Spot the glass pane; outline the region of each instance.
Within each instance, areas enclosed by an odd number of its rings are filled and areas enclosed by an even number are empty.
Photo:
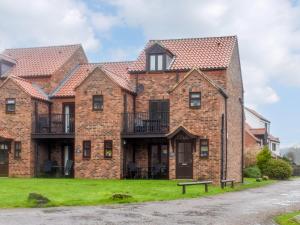
[[[106,151],[105,149],[105,157],[112,157],[112,150],[111,149],[107,149]]]
[[[191,98],[200,98],[200,93],[192,93],[191,96]]]
[[[184,154],[184,143],[178,143],[178,162],[179,164],[183,164],[185,163]]]
[[[155,55],[151,55],[150,58],[150,70],[155,70]]]
[[[200,106],[200,99],[191,99],[191,106],[194,107]]]
[[[7,99],[7,104],[15,104],[15,100],[13,99],[9,99],[8,101]]]
[[[158,145],[152,145],[151,148],[151,166],[153,167],[157,165],[158,163],[159,165],[159,160],[158,149]]]
[[[162,70],[163,68],[163,55],[158,55],[157,58],[158,62],[157,63],[157,70]]]

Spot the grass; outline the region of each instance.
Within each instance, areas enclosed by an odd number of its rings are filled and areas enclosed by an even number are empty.
[[[287,213],[277,216],[276,218],[275,216],[275,221],[280,225],[300,225],[300,223],[295,220],[295,216],[296,216],[300,215],[300,211],[297,211],[293,212]]]
[[[0,208],[32,207],[33,205],[27,200],[29,193],[37,193],[43,195],[51,201],[46,206],[72,206],[93,205],[119,203],[139,202],[168,200],[199,197],[204,196],[209,196],[219,194],[226,192],[243,190],[243,189],[259,187],[276,182],[272,180],[256,182],[255,179],[247,178],[244,184],[237,184],[234,189],[227,187],[223,190],[219,187],[210,185],[208,194],[204,192],[204,186],[188,186],[186,195],[182,195],[181,188],[177,186],[178,181],[172,180],[99,180],[77,179],[66,179],[18,178],[0,178]],[[112,194],[126,194],[132,197],[125,199],[112,199]]]

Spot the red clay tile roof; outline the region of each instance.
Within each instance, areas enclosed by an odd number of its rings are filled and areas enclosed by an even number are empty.
[[[155,43],[159,43],[163,47],[170,51],[174,55],[174,59],[170,65],[169,70],[181,70],[194,68],[203,69],[210,69],[227,68],[229,65],[233,50],[237,40],[236,36],[228,36],[226,37],[216,37],[200,38],[180,39],[158,40],[151,40],[147,43],[146,47],[139,56],[136,62],[132,63],[132,64],[129,68],[129,72],[140,72],[145,70],[145,63],[146,61],[145,50],[151,46]]]
[[[36,76],[47,76],[52,74],[64,64],[73,54],[77,49],[81,47],[81,45],[67,45],[63,46],[55,46],[43,47],[25,48],[7,49],[2,53],[16,60],[16,64],[13,68],[8,75],[12,75],[21,77]]]
[[[270,122],[270,121],[254,110],[247,107],[244,108],[253,114],[257,117],[261,119],[262,120],[267,121],[265,122]]]
[[[268,138],[272,141],[280,143],[280,139],[277,137],[272,136],[274,135],[269,134]]]
[[[245,132],[249,134],[255,141],[260,142],[260,140],[254,136],[253,132],[250,130],[252,129],[248,123],[245,123]]]
[[[72,74],[65,79],[59,87],[50,95],[56,97],[71,97],[75,95],[74,91],[77,86],[82,83],[85,78],[97,67],[101,67],[106,74],[111,78],[121,87],[131,92],[134,92],[134,88],[130,81],[130,76],[127,72],[128,65],[132,62],[105,62],[107,63],[91,64],[93,63],[79,65]]]
[[[250,129],[254,136],[255,135],[265,135],[266,131],[266,129],[264,128],[252,128]]]
[[[13,137],[6,129],[0,128],[0,138],[7,139],[8,140],[12,140],[13,138]]]
[[[36,85],[24,79],[23,79],[19,77],[11,76],[7,79],[11,79],[17,84],[28,94],[32,97],[38,99],[42,100],[47,101],[49,100],[47,94],[40,88]],[[2,86],[4,84],[3,82]]]

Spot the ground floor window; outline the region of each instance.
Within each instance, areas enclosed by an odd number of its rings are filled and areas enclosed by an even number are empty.
[[[92,158],[91,157],[91,141],[83,141],[83,158],[88,159]]]
[[[112,140],[105,140],[104,143],[104,158],[112,158],[112,149],[113,147]]]
[[[200,157],[203,158],[207,158],[209,154],[209,146],[208,141],[207,139],[203,139],[201,140],[200,141]]]
[[[21,157],[21,142],[17,141],[15,142],[14,157],[16,159],[20,159]]]

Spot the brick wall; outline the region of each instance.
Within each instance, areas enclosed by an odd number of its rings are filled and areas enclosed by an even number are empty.
[[[261,147],[259,143],[256,142],[258,141],[246,131],[245,130],[244,138],[245,136],[245,141],[244,158],[244,167],[246,167],[254,165],[256,162],[256,157],[259,152],[261,149]]]
[[[33,102],[31,98],[11,80],[8,80],[4,85],[0,87],[0,126],[10,132],[14,139],[14,141],[21,141],[22,148],[21,151],[21,159],[15,160],[14,157],[14,142],[11,146],[11,151],[9,154],[9,176],[24,176],[26,177],[33,176],[34,168],[34,160],[33,145],[31,139],[31,130],[33,106]],[[6,114],[5,99],[7,98],[15,98],[16,102],[16,109],[15,113],[11,114]]]
[[[227,171],[227,178],[234,178],[238,181],[241,181],[242,177],[242,137],[244,132],[242,130],[242,116],[243,110],[241,102],[243,98],[243,87],[241,75],[240,64],[238,51],[238,47],[239,46],[235,45],[230,65],[226,73],[226,77],[227,79],[226,84],[227,88],[227,92],[229,96],[227,103],[228,110],[227,113],[228,122],[227,123],[228,145],[227,156],[228,160]]]
[[[193,154],[193,178],[196,179],[202,178],[207,179],[212,179],[216,184],[219,180],[220,176],[221,155],[220,157],[221,141],[220,134],[222,113],[224,113],[224,98],[215,87],[214,87],[201,75],[197,71],[193,71],[187,79],[170,94],[170,130],[175,130],[178,126],[182,125],[189,131],[194,134],[199,136],[204,139],[209,139],[209,159],[204,159],[200,158],[200,144],[198,139],[195,150]],[[193,109],[189,108],[189,92],[201,92],[201,109]],[[170,178],[175,178],[175,171],[176,153],[170,159]],[[171,153],[173,150],[171,147]]]
[[[121,114],[123,111],[123,96],[124,92],[103,73],[100,69],[96,69],[76,90],[75,102],[76,106],[75,118],[76,122],[75,128],[76,132],[75,137],[75,177],[104,178],[120,178],[122,174],[121,170],[123,165],[122,162],[121,140],[120,136],[121,128]],[[103,111],[92,111],[92,96],[100,94],[104,95],[104,107]],[[83,159],[82,154],[82,142],[85,140],[91,140],[92,151],[90,160]],[[113,140],[113,155],[112,159],[104,159],[104,140]]]

